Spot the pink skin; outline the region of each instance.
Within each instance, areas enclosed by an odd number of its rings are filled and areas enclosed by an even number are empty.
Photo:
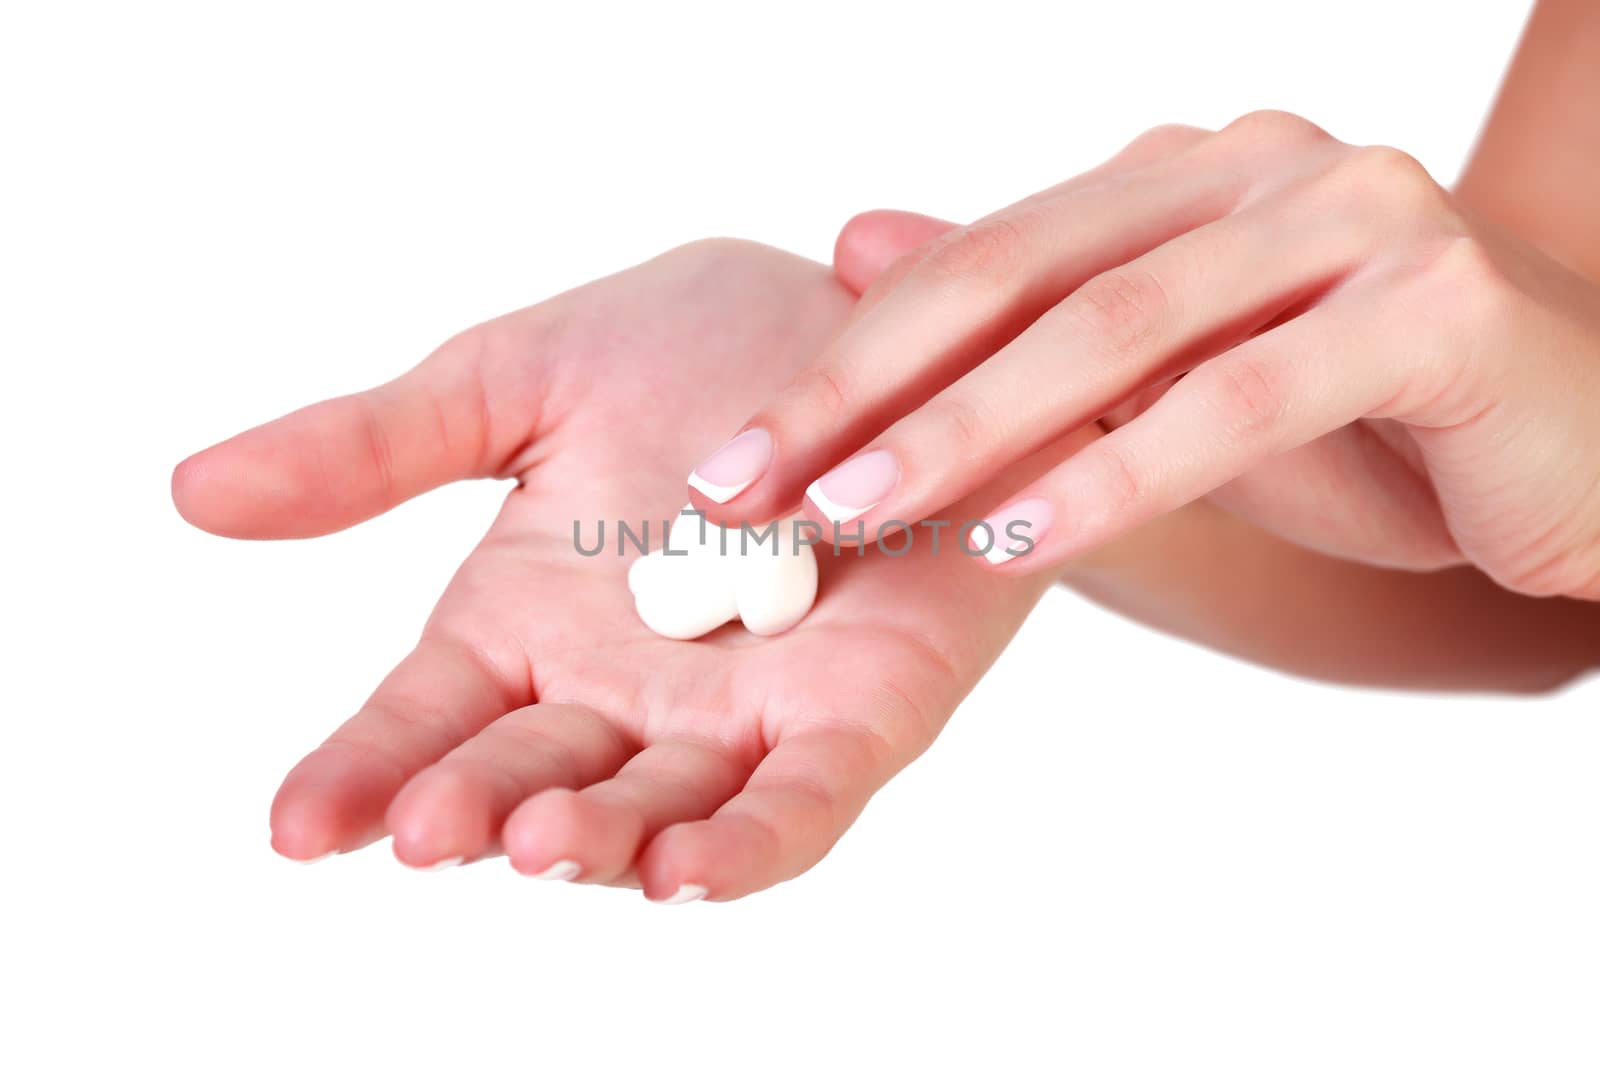
[[[849,327],[747,423],[772,434],[773,462],[728,503],[692,498],[722,522],[756,518],[795,506],[805,488],[860,453],[891,453],[899,476],[859,517],[869,535],[884,520],[912,521],[951,506],[1042,445],[1097,424],[1110,431],[1002,504],[1043,499],[1054,520],[1031,554],[1001,563],[1008,574],[1038,574],[1204,496],[1287,540],[1339,557],[1421,571],[1469,562],[1512,591],[1600,600],[1600,289],[1523,242],[1472,215],[1403,152],[1346,145],[1295,116],[1258,112],[1216,133],[1173,126],[1150,132],[1099,169],[961,228],[895,212],[858,218],[840,239],[870,260],[895,237],[925,240],[871,285]],[[824,521],[813,495],[805,511]]]
[[[273,848],[295,860],[354,849],[392,833],[396,855],[417,868],[506,852],[518,871],[599,883],[641,886],[656,901],[702,885],[712,900],[729,900],[798,874],[823,856],[877,789],[924,748],[1024,618],[1048,581],[991,582],[958,552],[824,561],[822,594],[813,613],[791,633],[759,640],[732,626],[694,643],[654,636],[634,617],[622,558],[580,558],[570,546],[573,518],[671,515],[683,502],[682,473],[798,369],[849,314],[854,296],[821,266],[755,244],[721,241],[695,245],[459,335],[411,372],[370,392],[317,404],[215,446],[180,464],[172,488],[181,513],[199,527],[234,538],[309,537],[345,528],[454,478],[498,476],[517,479],[498,518],[444,593],[418,644],[358,713],[288,773],[271,810]],[[1009,486],[998,483],[970,507],[997,504]]]

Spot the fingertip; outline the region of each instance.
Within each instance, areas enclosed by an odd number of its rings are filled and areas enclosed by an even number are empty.
[[[238,539],[288,539],[314,537],[341,530],[377,514],[437,482],[417,480],[415,457],[399,458],[397,448],[426,451],[424,438],[406,435],[397,427],[379,428],[382,421],[366,394],[325,400],[240,433],[184,460],[174,471],[172,490],[175,505],[186,521],[208,532]]]
[[[406,784],[390,803],[383,819],[393,841],[394,856],[408,866],[428,870],[449,859],[475,859],[491,849],[496,828],[492,824],[493,797],[483,782],[443,764],[424,772]]]
[[[654,902],[664,902],[674,897],[684,884],[706,887],[709,895],[710,866],[707,861],[705,846],[705,821],[672,825],[661,831],[643,850],[635,866],[645,897]]]
[[[699,462],[686,477],[686,492],[692,507],[705,512],[713,521],[722,522],[729,516],[739,519],[749,518],[749,502],[762,494],[765,482],[771,472],[776,451],[774,436],[766,427],[755,425],[744,429]]]
[[[273,848],[284,857],[304,861],[320,858],[334,851],[353,851],[383,837],[384,799],[393,788],[385,775],[364,772],[331,750],[323,747],[305,757],[289,772],[274,798],[269,817]]]
[[[577,791],[567,787],[551,787],[527,798],[512,811],[501,831],[502,846],[513,869],[530,877],[548,876],[563,864],[576,865],[572,877],[592,871],[593,864],[583,856],[592,843],[585,831],[585,807]]]
[[[209,533],[237,539],[256,539],[305,536],[324,531],[308,509],[300,507],[302,495],[285,463],[263,453],[255,431],[248,431],[189,456],[173,469],[170,492],[177,511],[186,522]]]
[[[281,857],[303,863],[311,863],[341,851],[340,835],[314,804],[306,804],[306,796],[291,789],[281,789],[274,800],[269,820],[271,831],[271,846]]]
[[[719,502],[690,484],[687,495],[691,507],[703,513],[707,522],[735,529],[742,523],[758,524],[778,519],[793,512],[799,493],[789,488],[792,481],[783,470],[777,470],[763,477],[757,482],[730,499]]]
[[[724,499],[720,501],[698,488],[692,479],[686,484],[686,495],[690,508],[703,514],[707,522],[722,525],[737,524],[743,517],[740,501]]]
[[[170,490],[174,505],[180,516],[188,523],[206,532],[229,536],[228,509],[219,507],[213,447],[187,457],[175,466],[171,475]]]
[[[876,209],[855,215],[844,224],[835,242],[833,259],[836,275],[858,295],[863,292],[893,263],[902,256],[951,228],[955,224],[918,213],[887,209]]]
[[[751,836],[736,834],[726,820],[714,818],[675,824],[664,829],[645,847],[635,866],[645,898],[657,903],[680,903],[701,898],[719,902],[736,899],[774,884],[776,880],[763,877],[770,860],[762,843]]]

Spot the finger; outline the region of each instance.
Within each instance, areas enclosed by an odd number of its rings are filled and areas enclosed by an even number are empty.
[[[863,212],[847,221],[835,241],[834,269],[841,281],[859,295],[875,283],[885,282],[885,272],[914,249],[955,228],[958,224],[914,212],[884,209]],[[1023,201],[1027,203],[1083,185],[1102,177],[1155,163],[1197,143],[1211,131],[1183,125],[1167,125],[1147,131],[1099,166]],[[914,260],[898,265],[899,277],[909,270]]]
[[[330,533],[372,517],[409,498],[450,481],[496,474],[529,441],[541,388],[519,350],[528,331],[528,311],[472,329],[449,342],[407,374],[371,390],[318,403],[235,436],[184,460],[173,472],[172,495],[184,519],[209,532],[239,538],[297,538]]]
[[[1244,338],[1319,293],[1360,263],[1373,241],[1369,231],[1323,212],[1308,212],[1299,196],[1289,192],[1184,234],[1125,265],[1093,277],[990,358],[893,425],[855,457],[817,479],[804,507],[830,536],[833,522],[865,523],[865,537],[875,536],[882,521],[914,522],[972,493],[1008,466],[1052,440],[1091,421],[1124,400],[1184,371],[1200,358]]]
[[[528,797],[506,821],[503,838],[513,868],[533,876],[603,883],[618,883],[631,869],[642,847],[668,825],[709,816],[747,781],[753,761],[726,746],[695,739],[669,739],[651,744],[627,763],[614,777],[579,790],[552,788]]]
[[[307,860],[357,848],[383,836],[384,812],[400,789],[416,772],[438,760],[496,718],[532,699],[530,692],[465,644],[430,634],[389,674],[360,711],[292,769],[279,789],[270,811],[273,849],[290,859]]]
[[[805,485],[901,413],[912,408],[1009,340],[1020,327],[1088,278],[1226,213],[1242,195],[1245,179],[1233,168],[1179,166],[1180,156],[1143,169],[1075,187],[1006,210],[935,241],[892,290],[848,327],[803,374],[749,422],[754,433],[766,435],[762,449],[740,448],[738,470],[715,454],[694,471],[691,499],[720,522],[755,521],[790,509]],[[853,510],[841,500],[835,511]]]
[[[598,712],[578,705],[543,704],[520,708],[498,719],[411,779],[390,804],[386,818],[397,858],[410,866],[427,868],[473,860],[495,852],[500,846],[502,825],[519,803],[532,794],[555,788],[578,789],[614,774],[639,748]]]
[[[835,270],[841,281],[862,297],[851,310],[850,323],[867,314],[887,297],[919,264],[922,246],[959,228],[955,223],[911,212],[878,209],[854,217],[845,224],[836,240],[834,255]],[[1067,181],[1020,201],[1019,206],[1039,202],[1102,179],[1155,163],[1194,145],[1211,131],[1188,126],[1174,125],[1159,127],[1141,135],[1106,162]]]
[[[706,820],[669,825],[647,846],[637,866],[646,897],[669,904],[697,899],[731,900],[798,875],[819,861],[857,817],[869,799],[905,762],[885,738],[864,729],[833,726],[808,728],[780,742],[759,765],[743,789]]]
[[[885,291],[895,285],[915,266],[916,260],[908,257],[915,249],[958,227],[956,223],[912,212],[886,209],[861,213],[848,220],[837,236],[834,251],[834,269],[841,281],[860,296],[873,286]],[[1164,159],[1196,143],[1210,131],[1188,126],[1168,125],[1146,132],[1103,164],[1023,202],[1029,202],[1086,184],[1101,177],[1130,170]]]
[[[1228,482],[1268,457],[1278,455],[1377,411],[1415,381],[1410,358],[1394,358],[1359,307],[1329,303],[1265,333],[1200,366],[1180,380],[1143,414],[1094,442],[984,519],[984,529],[993,532],[993,543],[972,545],[990,564],[1028,573],[1099,546]]]
[[[956,224],[921,214],[892,210],[875,210],[856,215],[846,222],[836,239],[833,259],[835,272],[841,281],[858,295],[883,278],[886,271],[913,250],[954,228]],[[914,263],[907,260],[899,269],[902,276]]]

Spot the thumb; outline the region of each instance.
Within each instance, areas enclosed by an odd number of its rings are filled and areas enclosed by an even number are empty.
[[[841,281],[859,296],[902,256],[953,228],[956,224],[916,213],[894,210],[873,210],[855,216],[846,223],[837,237],[834,250],[834,271]]]
[[[225,440],[182,461],[172,473],[172,495],[178,511],[190,523],[209,532],[236,538],[301,538],[334,532],[384,512],[405,500],[450,481],[492,475],[503,469],[532,434],[528,412],[537,412],[537,387],[532,375],[499,365],[492,353],[506,346],[487,343],[493,330],[510,328],[504,318],[454,337],[411,371],[374,389],[317,403]]]

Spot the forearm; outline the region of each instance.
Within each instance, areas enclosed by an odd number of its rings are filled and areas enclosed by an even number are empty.
[[[1600,281],[1600,203],[1595,198],[1600,185],[1600,4],[1592,0],[1541,0],[1529,21],[1475,151],[1458,184],[1457,197],[1486,218],[1514,232],[1585,276]]]
[[[1600,665],[1600,604],[1560,598],[1535,599],[1508,592],[1468,566],[1428,574],[1386,570],[1325,556],[1277,538],[1201,500],[1080,561],[1063,579],[1070,587],[1112,610],[1155,628],[1281,670],[1341,683],[1413,688],[1539,691],[1559,686]]]

